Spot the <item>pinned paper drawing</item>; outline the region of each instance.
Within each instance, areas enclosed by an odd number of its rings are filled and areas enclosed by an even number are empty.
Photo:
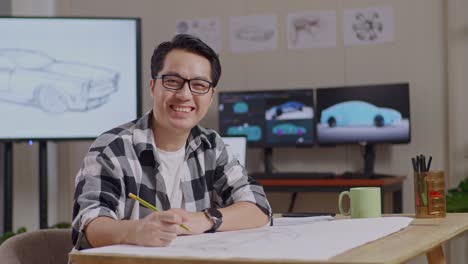
[[[213,49],[218,53],[220,53],[222,44],[221,37],[221,33],[220,18],[199,18],[197,19],[192,19],[178,20],[176,23],[176,33],[180,34],[180,33],[193,35],[199,38],[206,43]]]
[[[317,12],[310,12],[290,13],[288,16],[287,28],[288,36],[288,48],[291,49],[307,48],[330,47],[336,47],[336,11],[319,11]]]
[[[345,10],[343,19],[344,25],[344,42],[346,46],[372,44],[390,42],[394,41],[394,24],[393,9],[389,5],[384,7],[356,9],[349,9]]]
[[[230,44],[232,52],[251,52],[269,50],[273,50],[278,48],[277,16],[273,15],[260,15],[256,16],[243,16],[231,17],[230,22]]]

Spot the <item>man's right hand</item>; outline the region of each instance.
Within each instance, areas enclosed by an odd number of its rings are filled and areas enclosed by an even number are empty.
[[[185,221],[182,216],[170,211],[155,212],[142,219],[136,220],[117,220],[107,217],[99,217],[93,220],[86,226],[85,231],[88,242],[94,247],[99,247],[120,244],[132,244],[144,246],[168,246],[177,236],[177,227]]]
[[[183,218],[179,215],[173,212],[166,211],[162,212],[155,212],[149,215],[142,219],[134,221],[134,225],[135,230],[133,234],[129,234],[129,237],[133,240],[133,244],[145,246],[168,246],[177,236],[177,229],[179,225],[183,223]]]

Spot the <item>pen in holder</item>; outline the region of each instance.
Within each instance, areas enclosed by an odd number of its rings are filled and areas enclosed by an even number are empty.
[[[420,155],[412,159],[414,170],[414,186],[416,218],[432,218],[445,217],[446,213],[445,186],[445,173],[442,171],[430,171],[430,164],[432,160],[431,156],[427,164],[426,163],[425,155]]]

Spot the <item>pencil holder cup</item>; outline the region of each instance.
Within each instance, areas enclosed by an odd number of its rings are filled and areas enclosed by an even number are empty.
[[[426,172],[414,172],[414,186],[415,204],[416,218],[438,218],[446,216],[445,184],[445,173],[442,171],[430,171]]]

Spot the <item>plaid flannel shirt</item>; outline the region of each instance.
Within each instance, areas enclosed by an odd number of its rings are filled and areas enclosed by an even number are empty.
[[[128,193],[133,193],[164,211],[171,208],[163,178],[158,169],[159,165],[159,158],[156,150],[151,126],[152,120],[152,110],[141,118],[120,126],[104,133],[97,138],[90,148],[76,177],[73,213],[72,235],[76,250],[90,247],[83,232],[84,227],[91,221],[97,217],[104,216],[119,220],[124,219],[141,219],[152,212],[148,209],[138,205],[134,200],[128,197]],[[245,170],[232,155],[228,153],[220,136],[213,130],[196,126],[191,131],[186,144],[185,162],[191,174],[182,176],[180,185],[183,193],[183,207],[189,211],[199,211],[212,207],[224,207],[240,201],[247,201],[255,204],[264,212],[271,217],[271,208],[262,187],[252,178],[247,175]]]

